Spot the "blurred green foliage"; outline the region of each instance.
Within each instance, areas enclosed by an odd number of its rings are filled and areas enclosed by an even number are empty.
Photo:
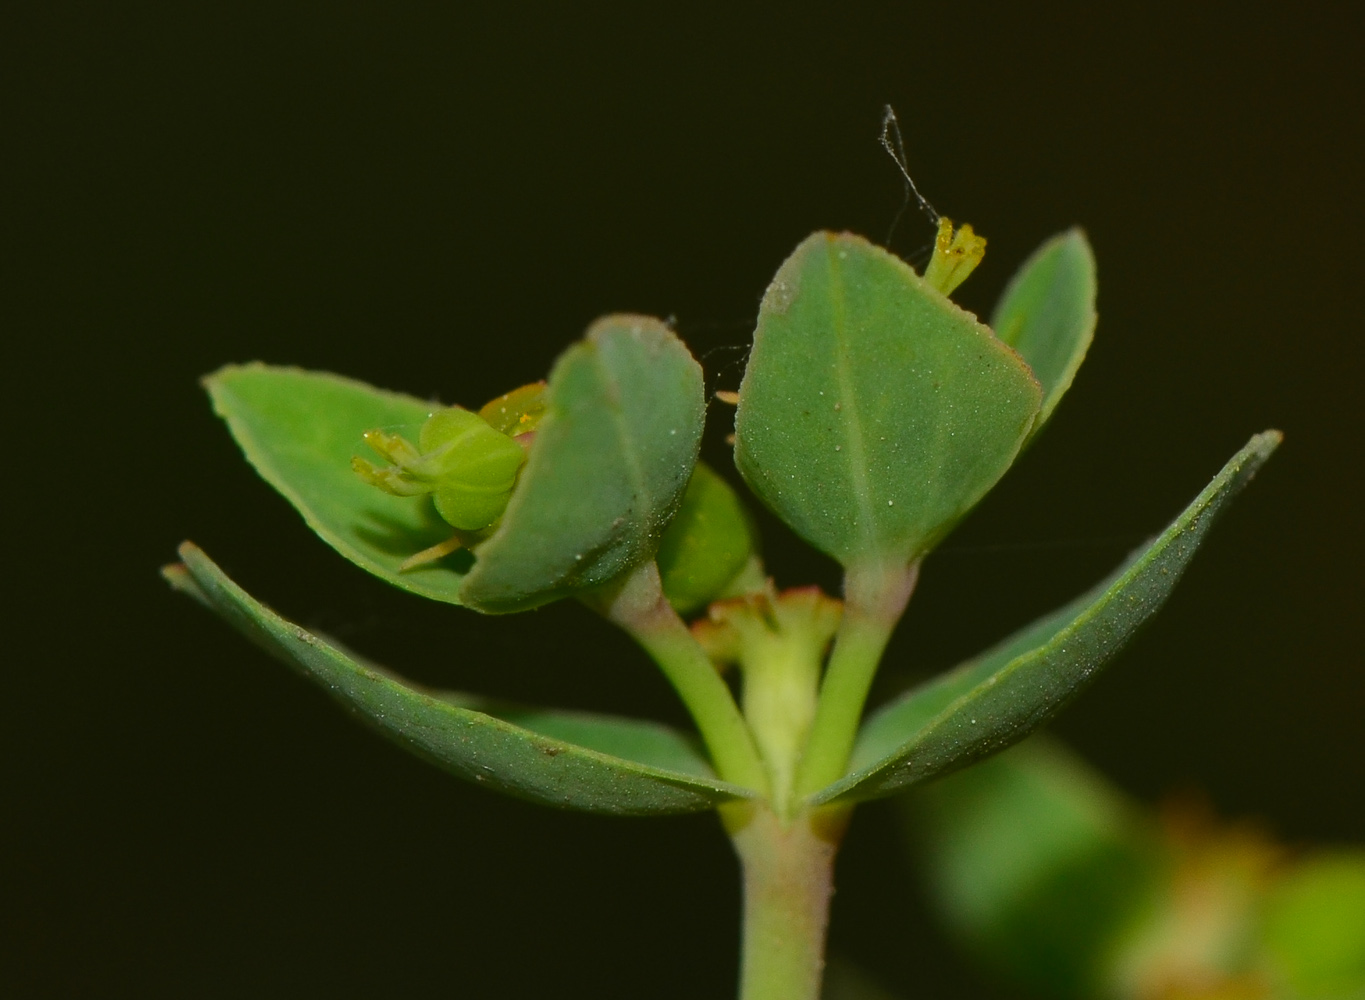
[[[1033,996],[1063,1000],[1353,1000],[1365,996],[1365,849],[1292,850],[1255,825],[1220,823],[1199,797],[1177,798],[1156,809],[1141,806],[1052,739],[1038,736],[1000,756],[906,796],[903,807],[912,850],[936,908],[961,946],[999,979]]]

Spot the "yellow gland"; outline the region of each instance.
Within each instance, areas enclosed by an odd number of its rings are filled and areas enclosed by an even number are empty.
[[[949,294],[967,278],[985,256],[986,239],[975,234],[970,224],[965,224],[955,230],[953,224],[947,217],[940,217],[933,255],[922,277],[932,286],[945,295]]]
[[[547,383],[540,381],[522,386],[489,401],[478,411],[479,415],[496,430],[514,438],[535,431],[546,411],[545,391]]]

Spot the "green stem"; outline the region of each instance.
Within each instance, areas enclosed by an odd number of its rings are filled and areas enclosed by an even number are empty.
[[[918,577],[918,562],[905,567],[876,564],[849,566],[845,579],[845,608],[821,688],[816,714],[796,778],[797,797],[809,796],[842,777],[850,758],[864,706],[884,649],[909,600]]]
[[[656,662],[694,719],[719,776],[724,780],[768,794],[766,773],[748,727],[730,691],[715,666],[663,594],[656,564],[651,561],[635,569],[624,581],[595,595],[588,603],[632,636]]]
[[[850,811],[845,809],[805,812],[788,825],[763,806],[747,805],[723,807],[722,815],[743,867],[744,911],[740,1000],[816,1000],[820,997],[830,899],[832,895],[834,858]]]

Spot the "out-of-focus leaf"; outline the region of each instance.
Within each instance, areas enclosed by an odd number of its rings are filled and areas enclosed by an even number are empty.
[[[735,463],[754,492],[803,538],[847,565],[860,562],[908,563],[940,540],[1007,470],[1034,422],[1041,403],[1041,388],[1020,357],[982,324],[929,285],[904,262],[857,236],[818,232],[802,243],[779,270],[763,298],[752,350],[740,389],[736,425]]]
[[[1173,523],[1142,550],[1092,599],[1050,615],[984,655],[917,689],[883,708],[863,726],[850,774],[814,796],[813,802],[855,801],[883,796],[984,758],[1025,737],[1053,716],[1109,661],[1164,602],[1222,509],[1248,482],[1282,439],[1280,433],[1270,430],[1251,439]]]
[[[1271,894],[1266,909],[1263,939],[1278,970],[1295,997],[1311,1000],[1344,1000],[1365,997],[1365,849],[1330,851],[1308,857],[1290,869]]]
[[[494,715],[458,704],[479,702],[466,696],[434,695],[405,684],[383,671],[362,664],[328,642],[281,618],[238,587],[196,547],[186,542],[179,551],[183,562],[164,571],[172,585],[201,601],[258,644],[324,688],[327,692],[396,743],[454,774],[502,792],[556,807],[625,815],[649,815],[703,811],[750,794],[715,778],[686,738],[654,724],[540,710],[507,708]]]
[[[904,810],[913,832],[914,851],[934,904],[952,931],[994,972],[1042,997],[1075,998],[1098,996],[1113,946],[1163,889],[1163,856],[1155,823],[1063,747],[1039,737],[970,769],[919,789],[904,799]]]

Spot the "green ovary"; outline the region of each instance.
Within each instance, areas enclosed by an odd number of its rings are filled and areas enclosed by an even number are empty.
[[[444,520],[460,531],[479,531],[496,523],[507,506],[520,469],[526,459],[526,451],[514,439],[493,428],[482,416],[459,407],[453,407],[433,412],[421,428],[417,448],[401,437],[374,430],[364,434],[366,442],[391,465],[381,468],[361,458],[353,458],[352,467],[366,481],[387,492],[401,496],[432,495],[436,510]]]

